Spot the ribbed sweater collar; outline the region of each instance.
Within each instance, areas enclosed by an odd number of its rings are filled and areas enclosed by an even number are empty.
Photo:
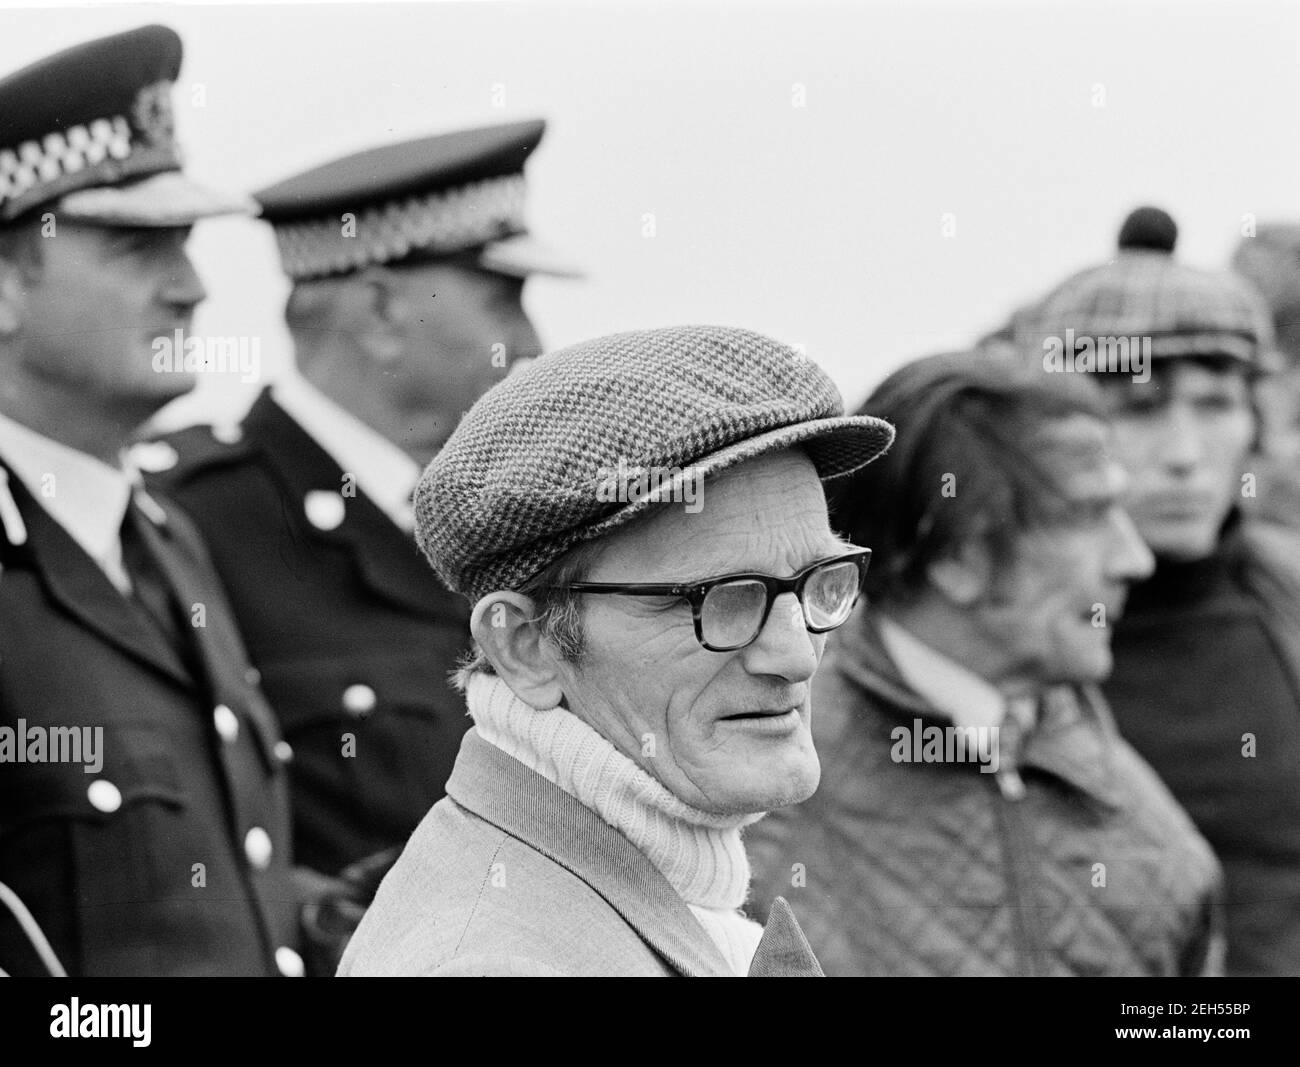
[[[468,682],[468,707],[480,736],[544,777],[602,817],[645,854],[689,905],[715,909],[737,909],[745,902],[751,872],[741,839],[741,828],[758,820],[762,815],[715,815],[684,803],[588,725],[564,708],[537,709],[520,700],[500,677],[477,672]]]

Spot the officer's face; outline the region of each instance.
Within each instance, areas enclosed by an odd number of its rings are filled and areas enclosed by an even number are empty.
[[[1196,560],[1213,553],[1223,521],[1240,497],[1245,460],[1252,443],[1254,424],[1247,383],[1242,373],[1232,369],[1217,370],[1180,359],[1157,369],[1148,384],[1118,383],[1108,388],[1120,457],[1131,477],[1127,506],[1143,536],[1158,556],[1179,560]]]
[[[185,249],[191,228],[117,228],[86,226],[57,220],[54,231],[41,242],[41,267],[28,282],[22,305],[20,331],[23,360],[34,376],[53,385],[92,393],[106,400],[137,404],[150,411],[193,388],[195,371],[163,369],[164,361],[156,358],[162,347],[174,348],[178,330],[188,337],[194,311],[206,294]]]
[[[820,768],[810,734],[810,681],[820,662],[828,635],[809,633],[793,593],[778,597],[762,630],[751,644],[732,652],[709,652],[697,641],[690,606],[678,597],[583,596],[586,651],[576,664],[561,664],[566,706],[683,801],[712,813],[756,813],[807,799],[819,784]],[[845,546],[830,530],[822,486],[810,461],[798,453],[785,453],[750,462],[706,481],[702,508],[693,514],[666,502],[651,518],[611,535],[587,578],[591,581],[656,583],[697,580],[739,572],[791,575],[816,561],[843,554]]]
[[[401,359],[387,369],[388,396],[401,425],[403,448],[425,462],[439,450],[463,415],[483,393],[505,376],[514,360],[539,354],[540,341],[522,305],[523,280],[479,269],[466,260],[403,264],[391,269],[407,309],[404,333],[409,342]]]

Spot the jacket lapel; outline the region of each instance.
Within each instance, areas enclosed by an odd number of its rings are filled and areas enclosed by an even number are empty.
[[[176,653],[156,629],[148,625],[134,606],[109,580],[99,566],[31,495],[18,477],[10,471],[9,486],[28,531],[27,547],[51,600],[109,644],[164,673],[182,685],[190,687],[192,680]]]
[[[362,582],[371,592],[407,610],[445,617],[445,610],[433,606],[451,598],[420,553],[412,535],[401,529],[358,487],[355,497],[342,497],[343,471],[329,454],[276,403],[268,390],[262,392],[243,422],[245,434],[286,492],[288,509],[296,529],[312,540],[344,548],[352,557]],[[308,493],[333,494],[342,505],[342,521],[330,530],[312,524],[305,510]]]
[[[200,536],[176,510],[169,509],[166,522],[160,525],[145,520],[140,527],[147,546],[181,605],[206,604],[204,624],[190,630],[210,693],[217,697],[225,693],[246,693],[249,687],[242,668],[249,661],[242,639],[235,626],[233,613],[223,599],[219,580],[202,552]],[[268,771],[274,766],[271,755],[279,735],[272,713],[260,700],[246,697],[239,704],[260,735],[260,750]]]
[[[647,944],[685,976],[728,976],[732,973],[716,946],[666,879],[641,851],[593,812],[558,787],[480,737],[472,728],[465,736],[446,791],[458,804],[531,846],[584,881],[624,918]]]

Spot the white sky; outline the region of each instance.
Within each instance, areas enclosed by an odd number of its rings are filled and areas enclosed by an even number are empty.
[[[1246,216],[1300,218],[1300,4],[1252,0],[1212,3],[744,3],[537,3],[192,6],[161,4],[0,10],[0,74],[78,41],[153,21],[173,26],[185,39],[187,56],[175,102],[193,173],[209,183],[245,191],[354,149],[459,127],[544,115],[551,129],[529,167],[532,228],[588,267],[587,282],[530,281],[525,301],[549,347],[616,330],[695,321],[741,325],[800,344],[832,374],[852,407],[890,370],[910,357],[965,344],[1066,272],[1107,258],[1124,213],[1142,201],[1166,206],[1180,223],[1180,255],[1203,266],[1225,264]],[[195,326],[199,334],[260,336],[266,375],[284,361],[288,340],[278,317],[286,290],[265,225],[239,220],[203,223],[193,253],[211,294]],[[166,416],[169,423],[235,416],[258,387],[215,376]],[[956,215],[956,235],[941,235],[944,213]],[[645,213],[655,215],[656,236],[641,235]],[[799,83],[807,106],[793,107]]]

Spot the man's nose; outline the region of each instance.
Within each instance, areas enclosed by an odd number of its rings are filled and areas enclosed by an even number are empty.
[[[1135,582],[1144,580],[1153,573],[1155,562],[1153,554],[1141,536],[1128,513],[1123,508],[1117,507],[1113,509],[1111,528],[1110,549],[1107,559],[1108,577],[1122,582]]]
[[[182,251],[171,257],[168,271],[165,277],[160,294],[163,301],[175,309],[188,312],[206,299],[207,295],[206,290],[188,254]]]
[[[776,598],[766,621],[756,640],[743,650],[746,668],[752,673],[771,675],[793,682],[807,681],[815,672],[819,662],[818,648],[814,643],[814,636],[808,630],[801,606],[793,593],[785,593]]]
[[[509,359],[511,363],[522,358],[533,358],[541,353],[541,343],[540,338],[532,322],[521,306],[515,319],[511,333]]]
[[[1203,460],[1204,450],[1199,428],[1193,412],[1187,404],[1173,402],[1166,410],[1160,441],[1160,460],[1166,468],[1182,472],[1190,471]]]

